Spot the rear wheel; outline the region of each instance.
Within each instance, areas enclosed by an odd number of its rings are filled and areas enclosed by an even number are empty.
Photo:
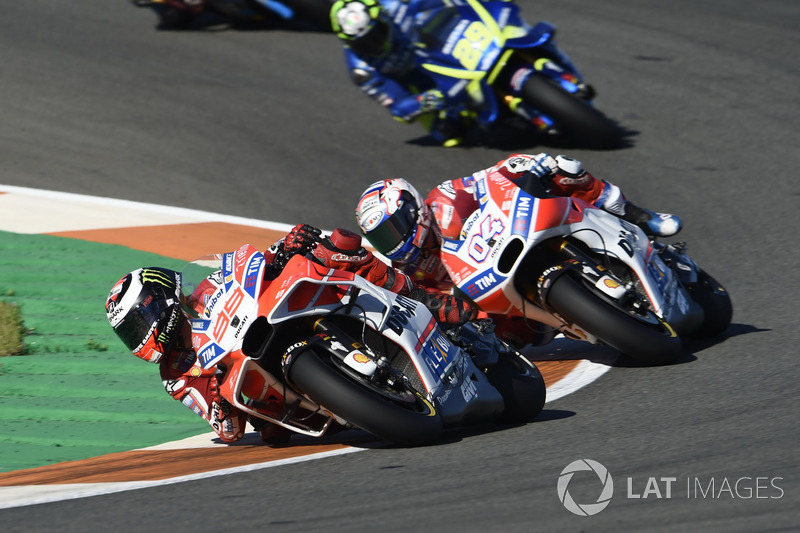
[[[542,376],[537,367],[509,345],[502,343],[506,345],[507,351],[499,354],[499,361],[487,369],[486,374],[489,381],[500,393],[504,401],[504,410],[500,419],[502,422],[519,423],[531,420],[541,412],[545,403],[546,395],[546,387]]]
[[[523,100],[553,120],[557,129],[561,132],[589,147],[607,149],[619,147],[622,142],[622,131],[617,124],[587,102],[566,91],[559,87],[552,81],[542,75],[531,75],[523,87],[521,94]]]
[[[363,430],[402,446],[413,446],[432,442],[440,436],[443,430],[442,420],[434,405],[417,392],[403,384],[372,383],[349,368],[336,358],[326,353],[317,353],[312,346],[295,356],[288,373],[288,378],[293,383],[313,401]]]
[[[647,364],[666,364],[675,360],[682,352],[682,342],[672,328],[651,311],[643,313],[625,309],[603,298],[578,280],[567,273],[554,280],[547,294],[547,304],[567,321],[573,323],[604,342],[634,359]]]

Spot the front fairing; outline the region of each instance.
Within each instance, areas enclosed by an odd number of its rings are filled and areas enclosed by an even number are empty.
[[[232,252],[207,256],[190,264],[185,268],[183,281],[184,307],[188,314],[192,330],[192,343],[202,367],[208,369],[222,361],[226,355],[240,348],[247,328],[259,314],[258,298],[261,292],[266,265],[264,255],[253,247],[246,245]]]

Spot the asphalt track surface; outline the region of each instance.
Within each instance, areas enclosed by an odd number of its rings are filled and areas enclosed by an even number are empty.
[[[361,190],[379,176],[408,176],[422,189],[484,167],[516,150],[569,152],[599,175],[614,179],[638,203],[682,215],[692,256],[730,289],[735,305],[734,322],[723,339],[690,345],[679,364],[657,368],[618,366],[587,388],[550,404],[539,420],[526,426],[450,433],[439,445],[416,449],[382,448],[304,463],[98,497],[0,511],[3,531],[132,531],[266,529],[270,531],[519,531],[546,530],[759,531],[796,530],[800,523],[797,406],[797,252],[793,208],[800,192],[795,174],[799,161],[798,5],[792,1],[673,1],[668,3],[564,1],[521,2],[529,20],[546,19],[559,25],[560,44],[599,90],[598,107],[635,132],[628,148],[601,153],[533,144],[446,150],[419,144],[420,130],[396,123],[349,84],[338,46],[330,34],[286,29],[175,33],[155,31],[153,15],[121,1],[50,2],[30,0],[5,6],[0,24],[1,182],[8,184],[172,205],[280,222],[353,227],[352,210]],[[609,507],[592,517],[573,516],[558,500],[557,482],[566,465],[585,457],[606,466],[616,484]],[[575,502],[594,503],[601,485],[578,473],[569,488]]]

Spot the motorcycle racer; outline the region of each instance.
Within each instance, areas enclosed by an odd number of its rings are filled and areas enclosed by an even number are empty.
[[[432,190],[425,199],[406,179],[385,179],[372,184],[363,193],[356,208],[357,221],[362,232],[377,251],[392,261],[394,267],[400,269],[417,284],[445,291],[453,290],[453,284],[440,259],[442,238],[459,239],[463,224],[480,205],[475,185],[477,177],[499,175],[522,187],[531,179],[550,194],[579,198],[640,227],[649,235],[665,237],[678,233],[683,225],[676,215],[657,213],[638,206],[627,200],[618,185],[595,177],[584,169],[581,162],[563,155],[553,157],[545,152],[535,155],[515,154],[469,176],[444,182]],[[493,316],[497,335],[519,347],[529,343],[543,344],[551,340],[554,332],[530,324],[521,317]]]
[[[418,122],[428,129],[433,139],[445,146],[456,146],[462,142],[464,134],[470,125],[471,119],[466,110],[450,104],[434,82],[417,63],[416,56],[420,53],[418,29],[440,8],[448,5],[446,0],[373,0],[339,0],[331,7],[331,22],[333,30],[343,43],[347,63],[353,82],[370,97],[388,109],[394,118],[405,123]]]
[[[220,384],[226,378],[225,369],[218,366],[205,370],[200,363],[193,344],[189,315],[200,316],[210,299],[223,284],[220,271],[214,272],[198,285],[188,299],[183,296],[181,273],[161,267],[138,268],[125,275],[112,287],[106,302],[107,319],[115,332],[132,354],[149,362],[158,364],[166,392],[207,421],[223,443],[231,443],[243,438],[248,420],[259,432],[262,440],[267,443],[287,442],[292,434],[290,430],[255,417],[249,417],[220,396]],[[291,255],[312,253],[315,260],[328,267],[356,273],[374,284],[425,303],[442,324],[458,325],[474,317],[476,310],[468,303],[451,296],[419,287],[406,276],[383,262],[374,260],[374,255],[361,247],[361,236],[345,230],[335,230],[330,237],[321,238],[321,231],[308,225],[296,225],[287,236],[271,246],[264,256],[268,264],[266,278],[274,278]],[[260,409],[281,411],[283,396],[270,382],[270,377],[252,369],[245,377],[243,391],[250,403],[258,403]]]

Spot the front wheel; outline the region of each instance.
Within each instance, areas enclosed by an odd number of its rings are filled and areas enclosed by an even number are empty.
[[[698,274],[698,279],[696,283],[691,284],[688,288],[693,300],[700,305],[704,313],[704,319],[700,327],[689,334],[693,337],[700,338],[709,338],[721,335],[731,323],[733,310],[730,295],[723,286],[707,273],[701,270]]]
[[[344,365],[329,354],[316,352],[312,346],[295,356],[288,373],[289,380],[293,383],[314,402],[354,425],[374,435],[402,446],[415,446],[432,442],[440,436],[443,430],[441,417],[434,405],[417,392],[401,384],[391,386],[372,383],[345,369]]]
[[[590,148],[610,149],[619,147],[622,143],[622,131],[617,124],[587,102],[564,90],[544,76],[533,74],[526,82],[522,89],[521,95],[523,100],[553,120],[557,129],[561,132]]]
[[[601,298],[577,279],[568,274],[564,274],[554,280],[547,294],[547,304],[567,321],[575,324],[587,332],[623,353],[643,363],[655,365],[667,364],[675,360],[682,352],[682,342],[672,328],[651,311],[641,314],[623,308]]]
[[[504,401],[504,410],[500,418],[501,422],[517,423],[526,422],[533,419],[542,411],[546,398],[546,387],[543,377],[536,366],[505,342],[500,341],[505,346],[506,351],[500,353],[497,363],[489,367],[485,372],[489,381],[500,393]]]

